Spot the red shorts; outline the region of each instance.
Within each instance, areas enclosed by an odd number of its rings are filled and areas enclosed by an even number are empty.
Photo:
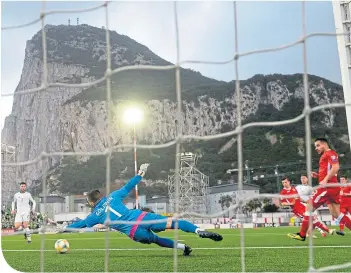
[[[351,205],[345,205],[341,204],[340,208],[340,212],[344,214],[348,214],[347,213],[351,214]]]
[[[296,202],[294,206],[293,205],[293,209],[292,211],[297,217],[302,218],[304,217],[304,214],[306,210],[306,204],[305,204],[301,202]]]
[[[311,202],[313,206],[315,209],[323,205],[323,204],[327,204],[334,203],[339,204],[339,197],[340,187],[332,187],[328,188],[319,188],[314,191],[311,198]]]

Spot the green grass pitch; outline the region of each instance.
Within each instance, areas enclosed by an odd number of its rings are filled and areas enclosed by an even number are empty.
[[[245,229],[245,263],[247,272],[306,272],[308,267],[308,241],[302,242],[292,240],[285,235],[289,232],[296,232],[298,228],[286,227],[271,228]],[[45,235],[44,270],[48,272],[104,272],[106,233],[64,233],[66,234]],[[178,271],[185,272],[241,272],[240,239],[240,231],[236,229],[219,230],[215,230],[225,236],[222,242],[215,242],[208,239],[201,239],[195,235],[179,232],[179,239],[193,248],[191,256],[186,257],[182,256],[182,251],[178,250]],[[173,272],[173,250],[159,247],[155,245],[145,245],[131,241],[128,237],[112,231],[109,235],[109,271],[114,272]],[[3,254],[8,264],[14,269],[24,272],[40,272],[40,255],[41,235],[32,235],[32,244],[27,244],[22,235],[2,237],[2,246]],[[314,232],[319,238],[314,240],[314,267],[317,268],[351,262],[351,233],[347,231],[345,236],[331,235],[323,239],[318,232]],[[55,240],[65,238],[70,242],[70,251],[66,254],[57,254],[54,249]],[[174,232],[169,231],[160,233],[158,235],[172,238]],[[336,272],[351,272],[351,268],[346,268]]]

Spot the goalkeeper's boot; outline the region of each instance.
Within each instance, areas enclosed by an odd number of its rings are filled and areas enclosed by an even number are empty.
[[[301,241],[305,241],[306,240],[306,236],[302,237],[304,236],[302,236],[298,233],[288,233],[287,236],[293,239]]]
[[[337,236],[338,235],[345,236],[345,235],[344,231],[336,231]]]
[[[27,242],[29,245],[32,241],[31,240],[31,235],[30,235],[28,236],[27,237]]]
[[[197,233],[199,236],[199,237],[203,238],[207,238],[211,239],[215,241],[221,241],[223,238],[220,234],[211,232],[204,230],[198,230]]]
[[[183,254],[185,256],[189,256],[192,251],[191,247],[190,247],[186,245],[185,244],[185,248]]]

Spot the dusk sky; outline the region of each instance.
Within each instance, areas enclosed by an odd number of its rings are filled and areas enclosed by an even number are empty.
[[[234,17],[233,4],[229,2],[178,2],[180,42],[180,60],[204,60],[221,61],[230,59],[234,53]],[[274,47],[295,41],[302,36],[301,2],[238,2],[237,6],[238,10],[238,39],[240,52],[270,47]],[[172,62],[176,61],[176,48],[173,9],[173,2],[115,2],[110,5],[109,12],[110,28],[121,34],[127,35],[146,46],[161,57]],[[1,36],[1,78],[1,94],[13,93],[19,81],[23,65],[26,42],[41,28],[40,22],[28,27],[12,30],[3,30]],[[303,72],[303,62],[302,45],[279,52],[254,55],[242,58],[239,62],[239,79],[246,79],[256,74],[269,74],[273,73],[290,74]],[[336,82],[341,83],[336,37],[318,37],[308,40],[308,72]],[[2,2],[2,27],[22,24],[38,18],[42,6],[41,2]],[[331,2],[307,2],[307,32],[335,32],[334,22]],[[85,13],[49,15],[46,19],[47,24],[68,24],[68,19],[71,19],[71,24],[75,24],[78,16],[80,24],[87,24],[99,27],[105,25],[105,13],[103,8],[96,11]],[[189,64],[184,66],[201,72],[205,76],[227,81],[234,80],[234,63],[226,65]],[[46,10],[61,9],[76,9],[96,6],[102,2],[47,2]],[[12,97],[1,97],[1,117],[0,124],[2,129],[5,116],[10,114],[12,106]]]

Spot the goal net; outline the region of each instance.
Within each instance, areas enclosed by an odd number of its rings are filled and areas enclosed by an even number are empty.
[[[351,139],[351,91],[349,74],[349,53],[345,51],[350,49],[350,41],[344,40],[351,28],[349,25],[345,25],[342,21],[349,20],[349,4],[334,3],[334,10],[336,18],[337,33],[306,33],[305,4],[304,0],[301,4],[302,21],[301,39],[292,43],[273,48],[267,48],[246,52],[240,52],[238,46],[238,30],[240,26],[237,19],[238,10],[237,3],[233,2],[234,25],[235,31],[235,54],[232,59],[223,62],[217,61],[181,61],[179,54],[179,37],[177,3],[174,3],[174,21],[176,38],[177,60],[174,65],[159,66],[153,65],[143,65],[125,66],[112,70],[111,61],[111,44],[109,23],[111,19],[108,15],[109,6],[114,3],[106,2],[93,8],[82,10],[45,10],[45,1],[40,18],[23,25],[2,27],[2,31],[9,31],[13,29],[23,28],[41,21],[42,35],[41,45],[43,50],[42,63],[42,81],[40,87],[17,91],[12,94],[6,94],[1,96],[24,96],[35,94],[41,98],[42,103],[40,107],[44,110],[46,106],[44,102],[49,99],[53,92],[60,92],[60,87],[86,89],[104,82],[106,86],[105,99],[107,103],[106,119],[106,147],[105,151],[87,152],[65,152],[59,151],[51,152],[47,151],[46,143],[42,143],[42,151],[37,157],[25,162],[2,162],[2,168],[13,168],[35,164],[42,169],[43,211],[44,215],[47,202],[47,187],[48,161],[55,157],[87,157],[102,156],[106,157],[106,194],[111,193],[111,154],[121,149],[155,149],[175,146],[175,153],[177,157],[181,152],[181,145],[186,141],[192,140],[199,141],[207,141],[236,136],[237,154],[237,172],[238,190],[236,204],[228,207],[216,214],[211,215],[195,213],[189,213],[185,214],[179,213],[180,187],[180,160],[175,160],[175,174],[172,180],[175,194],[175,212],[172,217],[176,220],[185,216],[207,219],[219,217],[233,210],[242,211],[244,205],[252,199],[257,198],[261,199],[279,197],[279,194],[261,194],[248,199],[243,197],[243,192],[245,164],[243,157],[243,134],[246,129],[257,127],[272,127],[293,124],[304,119],[305,125],[306,170],[310,181],[312,181],[311,175],[312,167],[312,155],[311,114],[326,109],[348,107],[347,114],[349,133],[349,139]],[[233,63],[235,68],[235,113],[235,129],[227,132],[204,136],[192,135],[185,135],[180,121],[176,125],[176,138],[169,142],[157,145],[125,144],[118,144],[112,143],[113,126],[113,109],[111,83],[111,76],[124,71],[139,70],[167,70],[174,71],[177,103],[177,120],[183,120],[182,90],[182,79],[180,71],[181,66],[190,63],[222,64]],[[238,61],[246,56],[255,54],[279,51],[292,47],[298,44],[303,44],[303,55],[304,71],[303,75],[304,109],[300,115],[287,120],[270,122],[266,121],[242,124],[242,97],[240,86]],[[46,17],[55,14],[84,12],[91,11],[97,9],[105,9],[106,51],[106,69],[105,76],[95,81],[83,83],[71,83],[49,82],[49,69],[45,23]],[[332,103],[311,107],[308,85],[308,79],[306,41],[315,36],[337,36],[339,45],[340,61],[342,65],[345,103]],[[347,263],[320,268],[316,268],[315,263],[314,243],[311,235],[308,242],[309,257],[309,264],[305,272],[322,272],[326,271],[333,272],[339,270],[351,270],[351,262]],[[247,258],[245,242],[245,231],[243,225],[240,225],[240,245],[236,246],[240,251],[240,259],[241,272],[249,272],[247,265]],[[108,272],[110,263],[110,250],[111,246],[109,232],[107,228],[105,246],[104,272]],[[40,271],[45,273],[45,265],[46,257],[44,253],[47,248],[44,241],[47,235],[43,232],[40,238],[41,242],[40,255]],[[44,139],[47,132],[48,117],[44,116],[40,124],[40,131]],[[177,249],[174,247],[173,264],[173,272],[179,271],[178,263],[179,259]],[[174,229],[174,240],[179,241],[179,229]],[[148,224],[151,222],[127,222],[131,224]],[[76,260],[77,266],[85,261]],[[200,268],[196,271],[206,271],[206,268]],[[350,252],[345,248],[345,255]],[[142,267],[134,270],[143,271]],[[264,255],[264,247],[262,247],[262,255]],[[209,259],[216,259],[216,256]],[[270,268],[266,264],[265,268]]]

